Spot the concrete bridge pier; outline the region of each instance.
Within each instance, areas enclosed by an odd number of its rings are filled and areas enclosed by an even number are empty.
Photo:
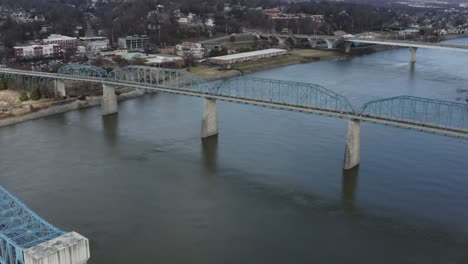
[[[118,105],[117,96],[115,93],[115,87],[110,86],[103,83],[102,109],[102,115],[106,115],[113,114],[118,112]]]
[[[347,139],[345,150],[344,170],[348,170],[351,169],[359,165],[360,161],[360,121],[355,119],[351,119],[348,124]]]
[[[75,232],[70,232],[51,240],[44,242],[33,247],[29,248],[24,251],[24,264],[44,264],[48,263],[63,264],[86,264],[90,257],[89,240],[86,238]]]
[[[411,63],[415,63],[416,61],[416,57],[417,47],[410,47],[411,55]]]
[[[217,135],[218,133],[218,116],[216,104],[216,100],[214,99],[208,98],[204,98],[204,110],[203,114],[201,132],[201,136],[202,138],[206,138]]]
[[[309,42],[312,48],[316,48],[318,43],[318,40],[312,39],[308,39]]]
[[[348,55],[351,51],[352,43],[350,42],[346,42],[345,45],[345,53],[348,53]]]
[[[66,91],[65,84],[63,80],[54,80],[54,84],[55,96],[58,97],[65,97],[67,96]]]
[[[327,47],[328,49],[332,49],[333,47],[333,41],[328,39],[325,39],[326,43],[327,43]]]

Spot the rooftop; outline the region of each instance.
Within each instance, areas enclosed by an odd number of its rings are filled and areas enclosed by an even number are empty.
[[[283,52],[287,52],[287,50],[281,49],[264,49],[266,50],[261,50],[249,52],[240,53],[236,54],[227,55],[215,57],[210,58],[210,59],[221,60],[232,60],[247,57],[251,57],[256,56],[269,54],[274,53]]]
[[[72,40],[76,40],[76,38],[62,35],[56,34],[52,34],[47,38],[43,40],[46,41],[55,41]]]
[[[79,39],[83,41],[87,41],[100,40],[105,40],[108,38],[104,37],[98,36],[95,36],[91,37],[80,37]]]

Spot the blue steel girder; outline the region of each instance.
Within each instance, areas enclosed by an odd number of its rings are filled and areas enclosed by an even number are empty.
[[[69,64],[62,67],[58,70],[58,74],[61,75],[67,75],[76,77],[80,77],[88,79],[94,79],[103,80],[108,79],[108,75],[107,71],[101,68],[92,65],[78,64]]]
[[[221,96],[248,99],[264,102],[273,103],[290,106],[294,106],[320,110],[326,110],[339,113],[348,114],[355,114],[353,107],[347,98],[323,87],[315,84],[287,81],[247,77],[241,77],[228,80],[222,83],[215,92],[215,94]]]
[[[409,96],[399,96],[395,97],[382,99],[369,102],[364,105],[361,110],[360,115],[365,116],[381,118],[402,122],[407,122],[424,126],[428,126],[466,131],[468,130],[468,104],[464,103],[452,102],[432,99]]]
[[[63,234],[64,232],[53,226],[41,218],[7,190],[0,186],[0,264],[24,264],[23,251],[28,248],[57,237]]]
[[[210,93],[211,87],[207,82],[199,78],[184,70],[139,66],[132,65],[112,71],[109,75],[109,80],[117,82],[142,85],[152,87],[158,87],[204,93]]]

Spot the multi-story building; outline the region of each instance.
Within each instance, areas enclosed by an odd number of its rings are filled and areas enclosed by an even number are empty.
[[[61,46],[57,44],[45,44],[43,45],[36,44],[32,45],[20,46],[13,47],[16,59],[29,59],[50,58],[57,57],[61,56],[62,52],[61,51]]]
[[[148,46],[149,38],[145,35],[137,36],[139,35],[136,35],[132,36],[128,36],[124,38],[118,38],[118,45],[120,49],[135,50],[143,50],[147,48]]]
[[[195,59],[201,59],[205,58],[206,53],[206,49],[202,47],[202,45],[198,43],[186,42],[183,43],[178,45],[176,45],[176,54],[179,56],[186,57],[184,56],[190,55]]]
[[[46,39],[44,39],[42,40],[44,44],[57,44],[61,46],[63,48],[70,48],[68,47],[76,48],[77,44],[77,38],[65,36],[57,34],[52,34]]]
[[[11,15],[10,15],[13,20],[18,23],[29,23],[34,22],[34,18],[32,17],[30,13],[23,11],[19,11],[15,12],[12,12]]]
[[[102,50],[106,50],[109,49],[109,39],[104,37],[81,37],[80,40],[85,47],[88,52],[96,53]]]
[[[114,49],[105,49],[107,50],[102,50],[97,53],[101,56],[120,56],[124,55],[128,53],[128,50],[124,49],[112,50]]]

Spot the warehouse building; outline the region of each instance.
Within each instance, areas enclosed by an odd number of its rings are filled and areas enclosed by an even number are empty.
[[[287,50],[281,49],[267,49],[265,50],[261,50],[249,52],[234,54],[215,57],[209,58],[209,62],[217,65],[228,66],[236,63],[255,60],[263,58],[268,58],[287,54]]]

